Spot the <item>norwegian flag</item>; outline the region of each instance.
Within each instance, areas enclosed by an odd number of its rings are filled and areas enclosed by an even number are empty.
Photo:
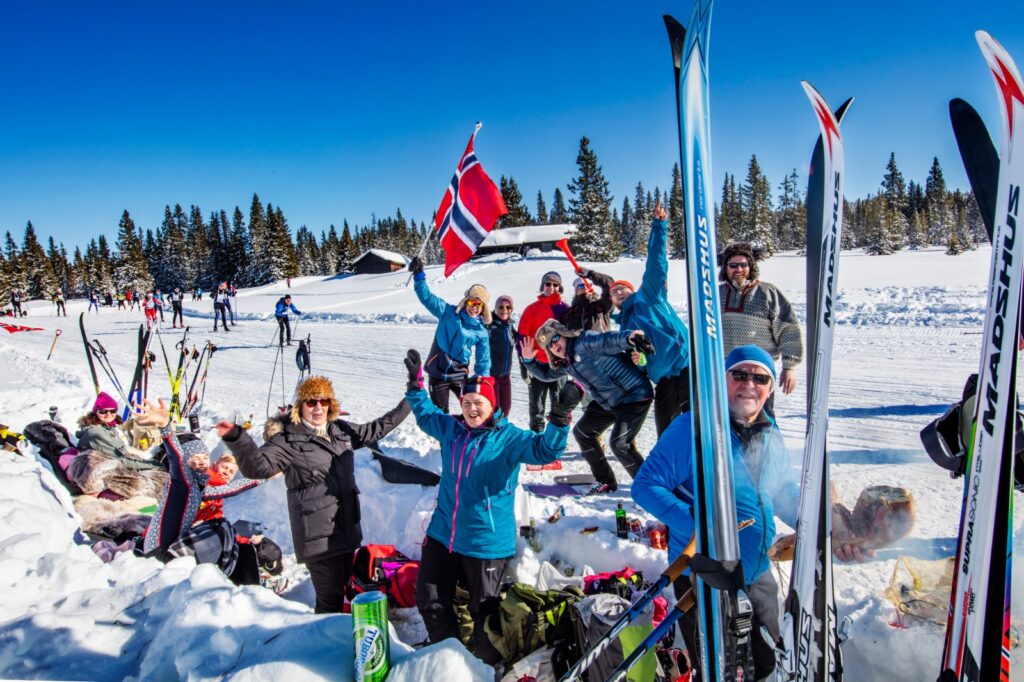
[[[19,325],[8,323],[0,322],[0,327],[1,327],[10,333],[24,332],[29,331],[42,331],[42,328],[37,328]]]
[[[446,254],[445,273],[446,278],[472,256],[500,217],[509,212],[499,190],[483,170],[474,152],[474,140],[482,124],[478,122],[436,214],[435,223],[439,238]]]

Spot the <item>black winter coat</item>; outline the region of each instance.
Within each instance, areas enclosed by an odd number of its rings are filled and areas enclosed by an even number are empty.
[[[224,440],[237,459],[240,472],[248,478],[268,478],[280,472],[285,474],[289,515],[296,558],[301,562],[354,551],[362,544],[359,492],[354,475],[354,451],[385,436],[400,424],[411,412],[404,398],[395,408],[374,421],[364,424],[354,424],[341,419],[331,422],[328,428],[329,441],[319,437],[304,424],[292,424],[287,417],[271,419],[265,428],[265,443],[258,447],[249,434],[237,426]]]
[[[603,332],[611,331],[611,323],[610,314],[614,307],[610,294],[612,284],[614,280],[610,276],[592,271],[584,271],[584,275],[602,290],[599,299],[593,301],[587,298],[586,294],[575,295],[568,310],[561,315],[559,321],[571,330]]]

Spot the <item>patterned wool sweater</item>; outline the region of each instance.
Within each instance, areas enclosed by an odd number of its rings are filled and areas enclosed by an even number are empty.
[[[784,370],[794,368],[803,360],[803,344],[801,330],[791,305],[778,288],[771,284],[755,280],[747,283],[742,289],[736,289],[730,282],[720,282],[720,297],[722,308],[723,344],[726,356],[735,347],[750,344],[760,347],[777,360],[781,355]]]

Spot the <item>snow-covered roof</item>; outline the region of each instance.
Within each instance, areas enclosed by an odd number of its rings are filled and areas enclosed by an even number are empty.
[[[373,248],[368,250],[359,256],[353,263],[353,265],[364,258],[368,255],[372,254],[391,262],[403,265],[407,265],[408,261],[405,256],[391,251]]]
[[[573,224],[558,224],[554,225],[532,225],[492,230],[479,247],[510,246],[532,243],[556,241],[572,236],[577,231],[577,226]]]

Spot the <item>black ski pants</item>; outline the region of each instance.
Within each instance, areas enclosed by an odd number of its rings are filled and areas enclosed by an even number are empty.
[[[349,583],[351,576],[354,552],[349,552],[324,556],[318,556],[305,561],[315,593],[315,613],[341,613],[344,605],[345,597],[345,588]]]
[[[484,629],[484,622],[489,615],[497,613],[500,605],[500,589],[512,557],[496,559],[480,559],[448,551],[447,547],[428,535],[423,547],[416,588],[417,608],[422,618],[431,643],[440,642],[450,637],[459,638],[459,624],[453,604],[457,585],[463,587],[469,594],[468,609],[473,621],[473,633],[470,647],[473,654],[490,665],[497,665],[503,658],[491,643]]]
[[[690,410],[690,395],[689,372],[687,368],[677,375],[663,378],[655,385],[655,417],[656,433],[659,438],[677,416],[682,413]]]
[[[547,423],[545,418],[546,404],[554,405],[559,391],[564,383],[564,379],[550,382],[542,381],[532,376],[529,385],[529,426],[532,431],[539,433],[544,431]]]
[[[613,411],[605,410],[596,400],[590,402],[579,421],[573,429],[573,434],[597,482],[607,484],[613,488],[617,488],[616,478],[605,455],[600,439],[602,433],[611,425],[610,447],[613,453],[627,471],[631,478],[635,477],[644,460],[636,446],[635,439],[649,411],[651,402],[647,400],[619,405]]]
[[[432,403],[446,413],[449,413],[449,405],[450,395],[454,395],[457,402],[460,400],[461,382],[441,380],[431,376],[428,381],[428,390]]]
[[[56,305],[57,311],[56,315],[59,316],[62,314],[66,317],[67,315],[64,301],[56,301]]]
[[[754,680],[764,680],[776,669],[776,658],[773,649],[765,640],[761,632],[762,625],[766,628],[773,641],[778,641],[781,635],[779,621],[778,586],[770,570],[767,570],[751,584],[747,586],[747,594],[751,602],[753,613],[751,635],[752,656],[754,665]],[[692,672],[690,682],[701,682],[702,678],[698,639],[699,633],[697,610],[694,606],[677,621],[685,642]],[[673,590],[678,600],[691,586],[690,576],[683,575],[673,583]]]
[[[279,326],[280,336],[279,344],[283,346],[286,342],[290,344],[291,342],[290,318],[286,315],[276,317]]]
[[[512,398],[510,376],[509,374],[504,376],[497,376],[493,377],[495,382],[495,390],[498,406],[501,410],[503,415],[507,418],[510,414]]]
[[[176,324],[180,321],[183,327],[183,316],[182,303],[179,301],[172,301],[172,307],[173,311],[172,318],[172,325]]]
[[[217,331],[217,328],[218,314],[223,323],[223,327],[225,331],[229,331],[226,315],[225,304],[217,302],[214,306],[214,331]],[[290,333],[289,335],[289,341],[290,339]]]

